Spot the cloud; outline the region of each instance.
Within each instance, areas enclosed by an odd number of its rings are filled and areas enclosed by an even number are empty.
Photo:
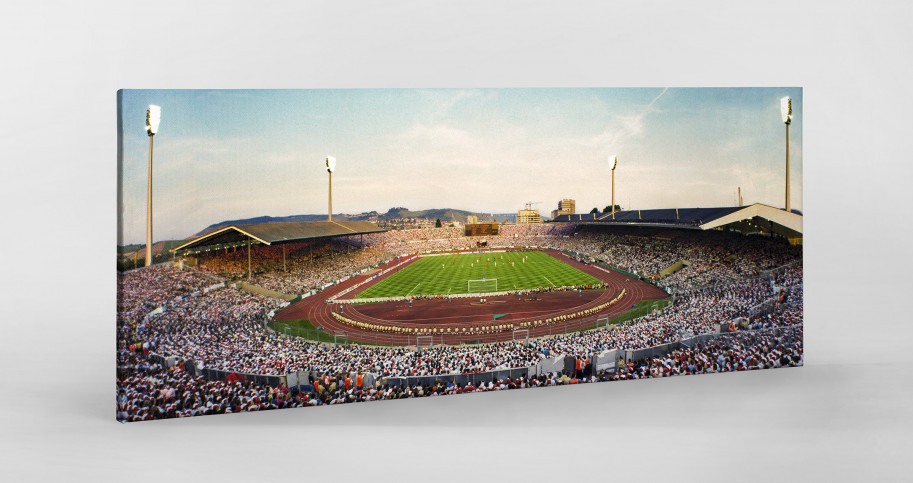
[[[399,206],[420,209],[445,207],[501,212],[518,210],[526,201],[541,201],[540,210],[547,214],[561,198],[575,198],[581,210],[609,204],[611,177],[605,158],[614,154],[620,157],[616,180],[616,202],[628,207],[716,206],[731,204],[737,186],[741,186],[746,200],[782,204],[782,124],[760,130],[754,128],[757,111],[736,107],[711,129],[694,127],[707,111],[687,96],[668,89],[647,90],[618,96],[579,90],[555,92],[444,89],[397,92],[403,109],[376,111],[363,120],[341,122],[291,136],[271,130],[243,130],[254,138],[208,137],[203,129],[156,139],[156,226],[188,235],[218,221],[253,216],[326,212],[327,178],[321,159],[328,151],[340,158],[340,167],[333,177],[334,210],[352,213]],[[144,238],[146,167],[148,139],[142,131],[125,137],[124,170],[125,239]],[[801,131],[792,136],[793,204],[801,203]],[[666,115],[663,108],[674,103],[675,109]],[[326,112],[315,110],[313,116],[326,116]]]
[[[615,115],[605,130],[595,135],[587,136],[572,137],[567,140],[569,144],[585,148],[615,153],[619,153],[625,149],[630,141],[642,138],[645,132],[645,123],[647,116],[653,113],[663,112],[654,106],[667,92],[669,88],[664,88],[662,92],[655,97],[639,112]]]

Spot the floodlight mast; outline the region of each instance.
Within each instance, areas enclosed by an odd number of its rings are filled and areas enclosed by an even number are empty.
[[[153,138],[159,128],[161,110],[160,106],[154,105],[149,105],[146,118],[146,129],[149,139],[148,183],[147,190],[147,232],[145,266],[150,266],[152,263],[152,198],[152,175],[153,153]]]
[[[612,179],[612,201],[611,199],[612,204],[611,209],[612,218],[614,221],[615,217],[614,184],[614,172],[616,168],[617,164],[617,156],[614,155],[609,158],[609,164],[611,165]]]
[[[790,213],[790,182],[789,159],[789,127],[791,123],[792,115],[791,100],[789,96],[781,98],[781,117],[786,127],[786,166],[785,189],[785,210]]]
[[[331,156],[326,156],[326,164],[327,170],[329,174],[329,200],[328,221],[332,221],[332,174],[335,169],[336,165],[336,158]]]

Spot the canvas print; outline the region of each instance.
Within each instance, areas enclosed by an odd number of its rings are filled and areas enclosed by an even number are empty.
[[[124,90],[117,92],[118,180],[116,420],[126,422],[421,397],[452,396],[486,392],[803,366],[802,88],[790,87],[750,88],[671,88],[206,90]]]

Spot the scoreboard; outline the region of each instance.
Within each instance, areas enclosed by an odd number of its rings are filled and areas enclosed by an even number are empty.
[[[498,223],[478,223],[476,224],[468,224],[465,228],[465,236],[494,236],[498,235]]]

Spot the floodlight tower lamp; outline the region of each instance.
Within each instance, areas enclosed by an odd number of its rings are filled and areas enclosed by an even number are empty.
[[[157,132],[159,127],[161,115],[161,110],[160,106],[154,105],[149,105],[146,114],[146,130],[149,137],[148,185],[147,186],[147,228],[146,253],[145,266],[150,266],[152,263],[152,240],[153,236],[152,231],[152,174],[153,152],[153,137]]]
[[[328,221],[332,221],[332,174],[336,168],[336,158],[332,156],[326,156],[326,167],[329,174],[329,200]]]
[[[614,155],[609,157],[608,162],[611,167],[612,177],[612,190],[611,211],[612,217],[614,220],[615,216],[614,180],[614,173],[617,166],[617,157],[618,156]]]
[[[786,167],[785,190],[785,210],[790,213],[790,183],[789,160],[789,128],[792,118],[792,113],[791,98],[787,96],[780,99],[781,114],[781,118],[786,127]]]
[[[159,127],[161,115],[161,110],[160,106],[154,105],[149,105],[147,110],[146,123],[146,130],[149,136],[152,136],[158,133],[157,132]]]

